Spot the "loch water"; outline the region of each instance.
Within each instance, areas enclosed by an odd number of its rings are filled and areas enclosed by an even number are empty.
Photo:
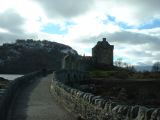
[[[0,74],[0,77],[10,80],[13,80],[19,77],[23,76],[24,75],[14,74]]]

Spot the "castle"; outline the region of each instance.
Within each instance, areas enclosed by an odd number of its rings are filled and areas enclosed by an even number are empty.
[[[97,67],[101,66],[105,67],[109,66],[113,66],[113,52],[114,46],[109,44],[106,40],[106,37],[105,39],[104,37],[102,41],[98,41],[96,45],[92,48],[92,56],[82,56],[70,54],[67,54],[62,61],[62,69],[72,69],[87,70]]]

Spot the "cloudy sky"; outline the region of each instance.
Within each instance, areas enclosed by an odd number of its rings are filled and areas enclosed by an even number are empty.
[[[102,37],[106,37],[110,44],[115,45],[114,54],[114,60],[121,58],[125,61],[132,64],[137,65],[151,65],[155,62],[160,60],[160,0],[0,0],[0,44],[8,42],[13,42],[17,39],[38,39],[42,40],[45,39],[62,43],[69,45],[76,50],[81,54],[91,55],[91,48],[95,45],[97,41],[102,39]]]

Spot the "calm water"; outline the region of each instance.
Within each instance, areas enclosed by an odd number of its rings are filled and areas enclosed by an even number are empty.
[[[9,80],[13,80],[19,77],[23,76],[24,75],[11,74],[0,74],[0,77],[2,77]]]

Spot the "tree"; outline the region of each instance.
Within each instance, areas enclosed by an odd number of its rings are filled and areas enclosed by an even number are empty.
[[[131,72],[136,72],[136,71],[133,65],[128,64],[130,63],[123,62],[123,59],[122,58],[118,58],[114,63],[114,65],[118,67],[123,68]]]
[[[114,62],[115,66],[119,67],[123,67],[123,65],[122,58],[119,58]]]
[[[136,72],[136,70],[134,66],[133,65],[129,65],[125,68],[128,70],[132,72]]]
[[[159,72],[160,70],[160,62],[155,62],[152,67],[152,71],[155,72]]]

